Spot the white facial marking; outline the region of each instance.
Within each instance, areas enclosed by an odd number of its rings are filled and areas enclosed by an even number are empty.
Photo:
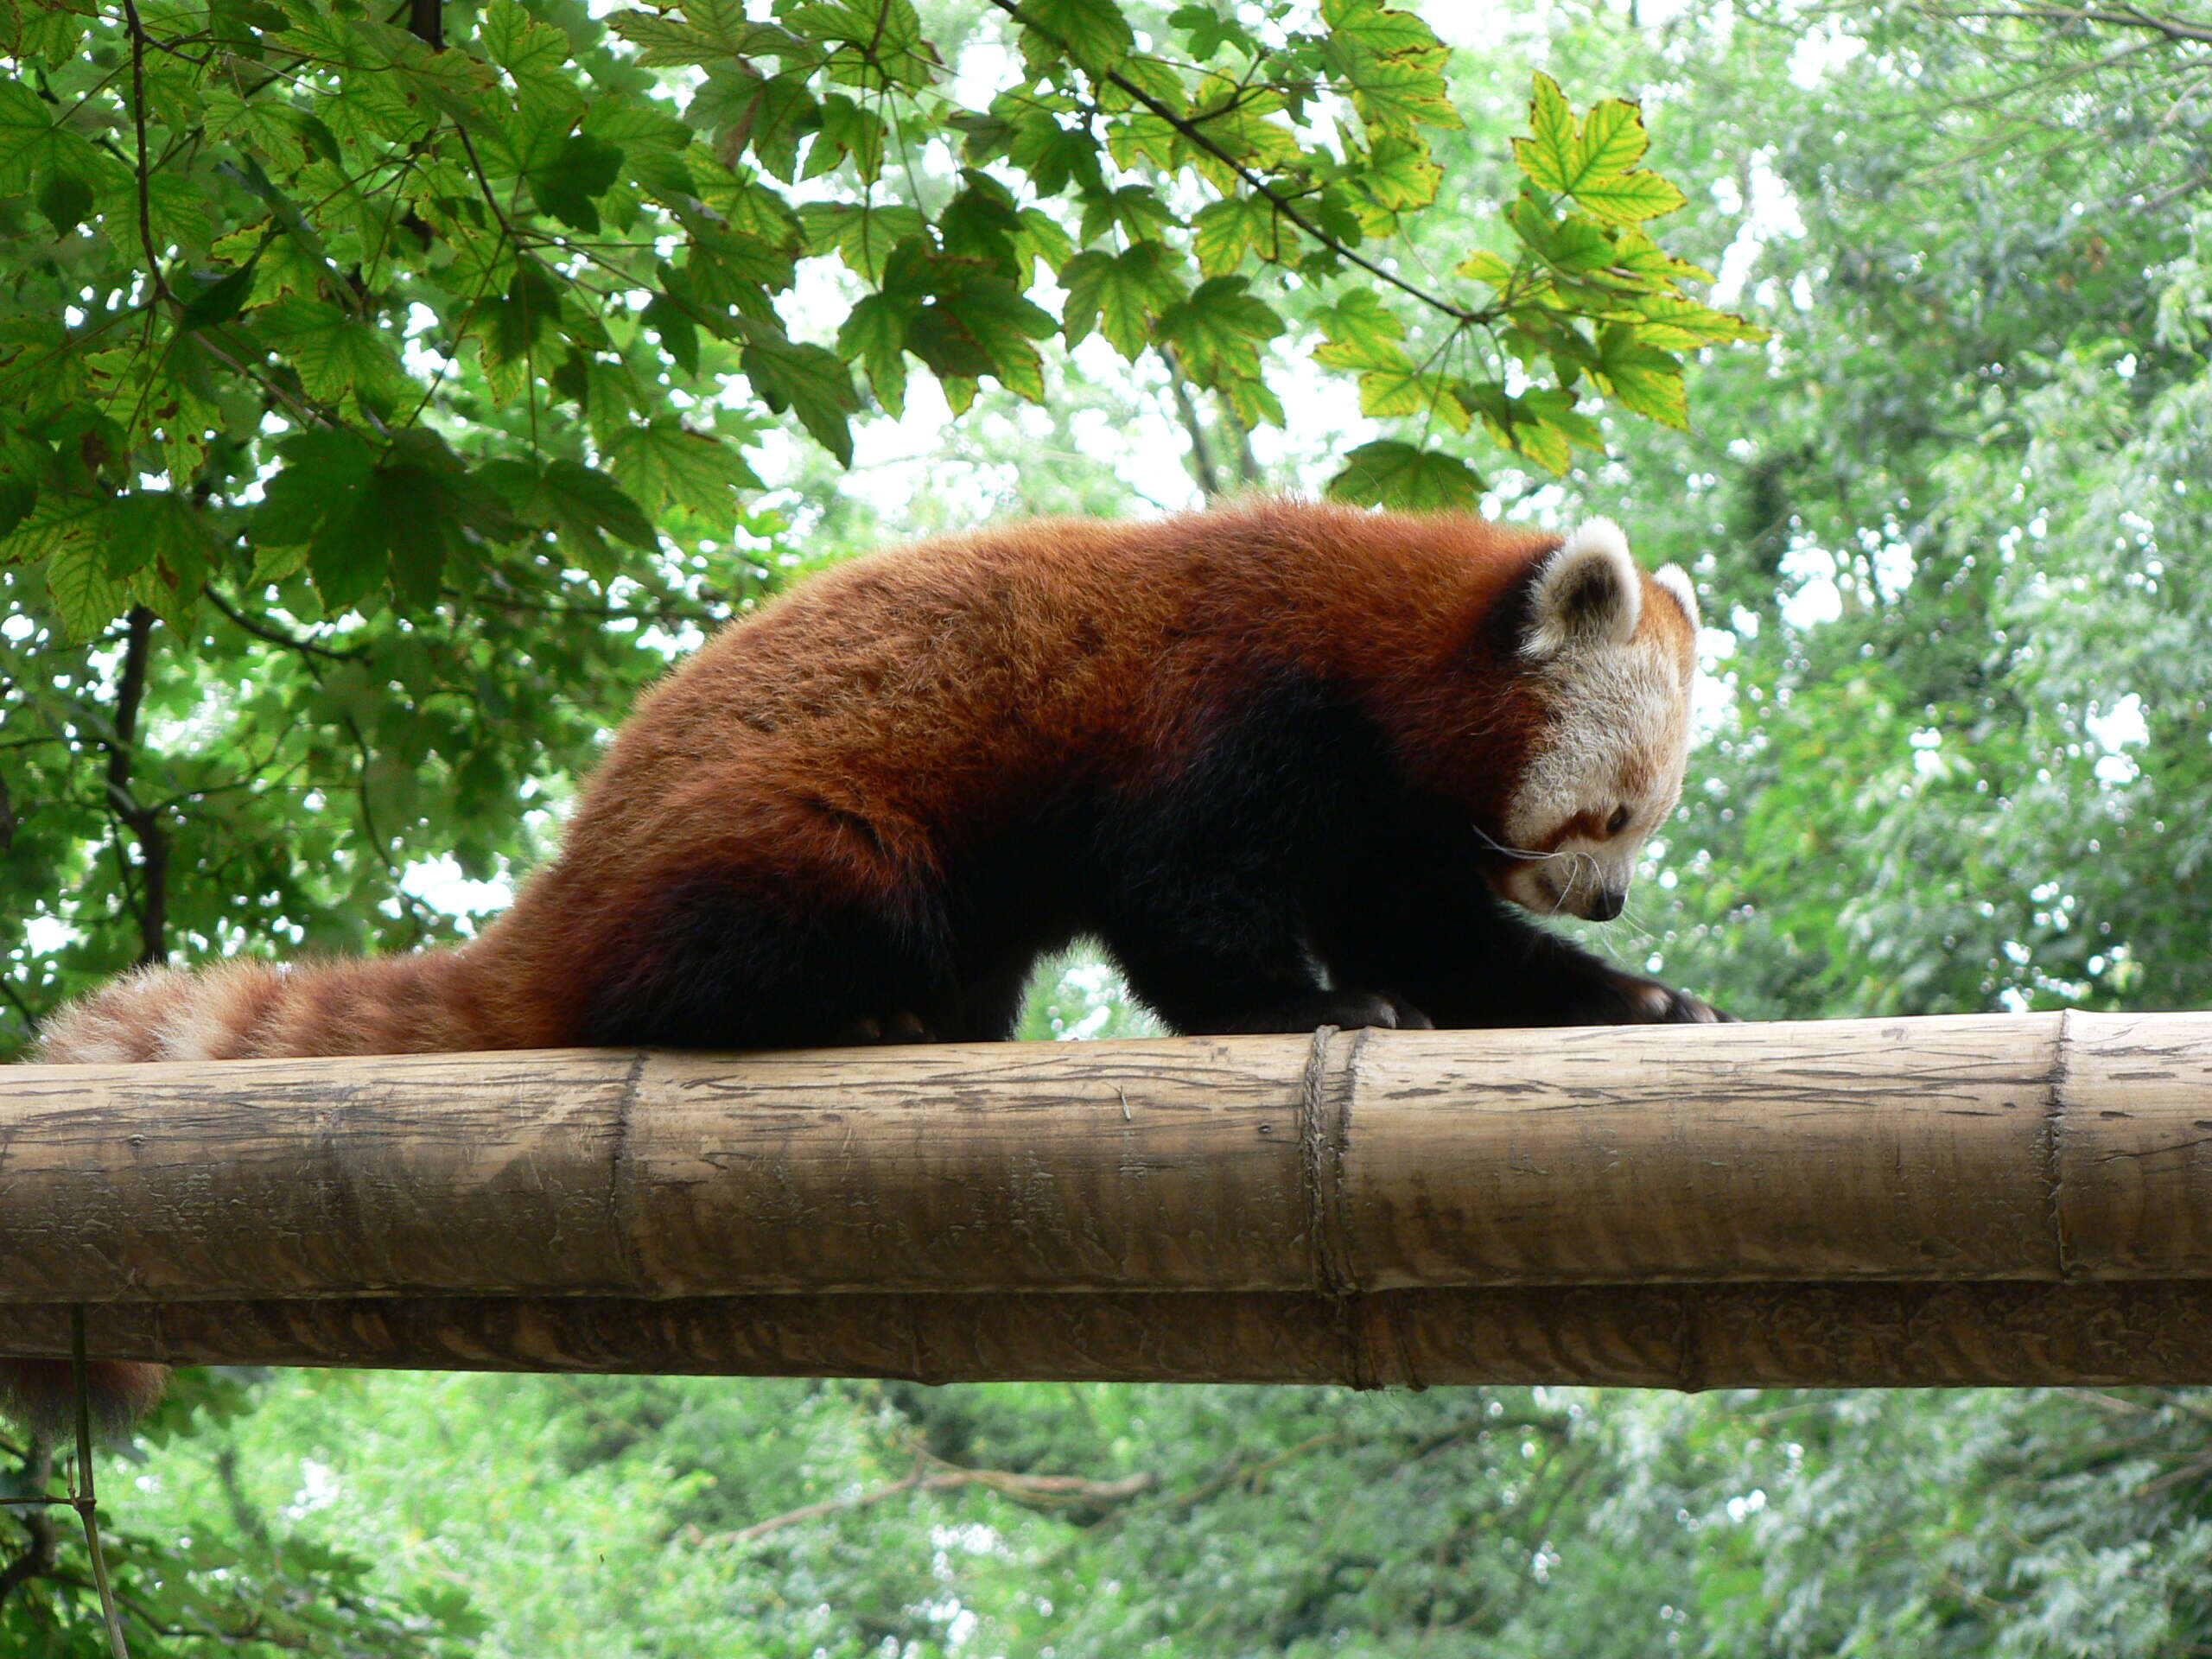
[[[1503,895],[1533,911],[1610,918],[1630,886],[1643,844],[1679,799],[1689,730],[1690,665],[1673,630],[1645,625],[1643,575],[1629,559],[1624,537],[1607,521],[1592,521],[1567,539],[1539,573],[1525,654],[1552,707],[1554,720],[1507,809],[1507,846],[1541,855],[1516,861],[1497,879]],[[1696,626],[1696,602],[1685,575],[1671,567],[1653,579]],[[1612,826],[1623,807],[1629,816],[1617,832]]]

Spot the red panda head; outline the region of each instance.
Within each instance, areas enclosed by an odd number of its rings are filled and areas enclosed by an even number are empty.
[[[1594,519],[1580,526],[1535,566],[1513,650],[1541,713],[1522,767],[1500,809],[1498,860],[1490,875],[1501,895],[1532,911],[1605,920],[1619,914],[1645,840],[1670,815],[1680,796],[1688,739],[1698,613],[1691,583],[1678,567],[1648,575],[1631,558],[1624,533],[1610,520]]]

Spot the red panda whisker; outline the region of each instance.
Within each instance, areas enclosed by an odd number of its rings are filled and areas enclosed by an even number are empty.
[[[1492,838],[1478,825],[1471,823],[1470,827],[1478,840],[1491,849],[1507,856],[1530,861],[1544,861],[1560,855],[1557,851],[1548,853],[1509,846]]]

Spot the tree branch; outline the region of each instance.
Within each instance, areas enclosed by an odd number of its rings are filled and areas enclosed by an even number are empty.
[[[434,51],[443,51],[445,43],[442,29],[442,0],[409,0],[407,27],[410,32],[423,41]]]
[[[2149,30],[2176,42],[2212,45],[2212,25],[2197,24],[2131,6],[2069,6],[2041,0],[2027,0],[2026,3],[2007,8],[1955,7],[1929,3],[1915,9],[1937,21],[1992,20],[2031,20],[2052,22],[2088,22]]]
[[[141,936],[138,965],[156,965],[166,960],[166,910],[169,846],[159,810],[141,805],[130,788],[136,758],[136,736],[147,679],[154,614],[145,605],[137,605],[129,613],[126,649],[113,723],[114,741],[109,745],[105,781],[107,796],[119,818],[137,840],[142,890],[138,915]]]
[[[1179,356],[1171,346],[1161,340],[1155,347],[1167,371],[1170,385],[1179,417],[1190,438],[1192,464],[1203,492],[1210,499],[1220,497],[1223,493],[1219,473],[1214,462],[1211,445]]]
[[[1250,442],[1250,430],[1227,397],[1217,391],[1215,397],[1222,428],[1226,429],[1233,443],[1233,458],[1238,482],[1246,488],[1256,488],[1262,481],[1262,472]]]
[[[0,995],[3,995],[25,1020],[27,1027],[35,1034],[38,1024],[38,1017],[10,979],[0,976]]]
[[[781,1529],[836,1514],[869,1509],[906,1492],[950,1491],[979,1484],[1030,1508],[1062,1509],[1087,1505],[1115,1508],[1151,1490],[1157,1478],[1148,1471],[1112,1480],[1096,1480],[1073,1476],[1032,1475],[1005,1471],[963,1468],[919,1459],[913,1471],[903,1478],[863,1492],[805,1505],[735,1530],[700,1537],[702,1543],[747,1543]]]
[[[264,640],[305,654],[337,661],[353,660],[361,654],[359,650],[340,651],[289,635],[266,624],[251,620],[232,605],[211,585],[203,589],[206,597],[220,613],[245,632]]]

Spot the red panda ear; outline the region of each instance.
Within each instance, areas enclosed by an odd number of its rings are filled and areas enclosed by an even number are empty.
[[[1634,635],[1640,620],[1643,597],[1641,574],[1630,556],[1624,535],[1612,521],[1598,518],[1581,524],[1539,564],[1532,586],[1522,652],[1529,657],[1545,659],[1596,645],[1624,643]]]
[[[1654,572],[1654,579],[1660,587],[1671,594],[1681,607],[1694,635],[1701,627],[1700,613],[1694,586],[1686,572],[1678,565],[1669,564]]]

